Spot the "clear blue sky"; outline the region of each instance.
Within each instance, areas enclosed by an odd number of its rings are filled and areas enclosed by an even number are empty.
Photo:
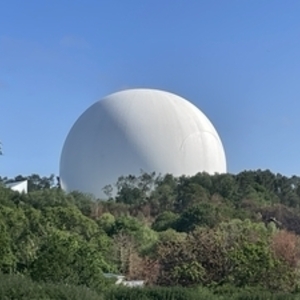
[[[219,133],[225,148],[229,172],[234,173],[251,169],[267,169],[287,175],[300,174],[300,1],[296,0],[235,0],[203,1],[149,0],[105,1],[101,0],[11,1],[0,1],[0,138],[4,154],[0,159],[0,176],[28,175],[35,173],[42,175],[58,174],[60,153],[67,133],[80,114],[93,103],[106,95],[124,88],[146,87],[163,89],[180,95],[197,105],[210,119]]]

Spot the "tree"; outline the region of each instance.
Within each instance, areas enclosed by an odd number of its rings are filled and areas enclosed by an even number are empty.
[[[115,262],[117,266],[119,272],[126,275],[129,274],[133,275],[132,274],[137,267],[140,268],[139,263],[139,261],[137,251],[137,244],[133,236],[123,232],[120,232],[113,237],[114,249],[114,254],[113,252]]]
[[[30,270],[30,274],[33,279],[47,281],[56,283],[58,282],[76,285],[85,285],[92,288],[100,288],[104,283],[103,272],[110,271],[110,266],[107,264],[102,255],[93,245],[88,243],[75,235],[71,235],[61,231],[56,230],[47,236],[37,254],[37,258],[33,263]]]
[[[158,177],[156,180],[156,187],[152,192],[150,196],[149,203],[150,201],[151,211],[152,215],[156,215],[165,211],[165,210],[172,211],[174,210],[174,206],[176,198],[176,187],[177,183],[175,178],[172,175],[168,174],[162,178]]]
[[[152,229],[159,232],[160,231],[164,231],[170,228],[174,228],[176,225],[177,220],[178,222],[178,215],[170,211],[166,211],[157,216],[159,217],[157,217],[155,220],[155,221],[152,225]]]
[[[84,239],[89,240],[93,235],[97,233],[99,229],[96,222],[89,218],[83,215],[77,207],[73,206],[67,207],[50,207],[44,209],[44,219],[47,224],[51,224],[51,227],[54,227],[60,230],[68,231],[79,235],[83,237]]]
[[[1,244],[0,251],[0,271],[4,273],[12,273],[15,269],[16,263],[16,259],[11,249],[12,241],[7,231],[6,225],[4,224],[2,220],[0,222],[0,246]]]
[[[276,228],[272,226],[266,226],[262,223],[254,223],[249,220],[232,220],[232,221],[220,224],[217,229],[218,235],[222,236],[223,241],[222,245],[227,251],[226,257],[231,268],[229,268],[224,281],[240,287],[249,286],[261,286],[267,289],[274,290],[292,290],[295,286],[295,281],[298,281],[298,275],[292,272],[284,260],[275,255],[272,245],[272,241],[277,232]]]
[[[117,192],[116,201],[125,203],[130,205],[143,204],[149,196],[154,187],[155,183],[155,173],[148,174],[148,173],[141,172],[141,176],[137,177],[133,175],[126,176],[128,177],[120,176],[116,184]],[[108,195],[111,194],[110,188],[109,187]],[[106,193],[108,188],[105,186]]]
[[[188,232],[193,230],[198,226],[205,226],[212,227],[217,224],[218,220],[218,212],[215,206],[209,203],[201,203],[196,205],[195,205],[186,209],[181,215],[175,225],[175,229],[178,231],[183,232],[181,231]]]
[[[112,233],[113,227],[115,223],[115,217],[110,213],[103,213],[99,219],[97,221],[98,226],[102,229],[108,234]]]
[[[134,240],[137,247],[140,252],[146,252],[150,251],[152,247],[158,239],[158,236],[156,232],[147,226],[140,222],[135,218],[127,216],[128,217],[122,217],[116,218],[115,222],[113,226],[109,235],[114,237],[120,234],[124,235],[129,236]]]
[[[209,191],[197,182],[197,178],[193,177],[189,178],[190,177],[181,176],[179,180],[178,184],[176,188],[177,192],[176,199],[174,205],[176,212],[181,212],[186,209],[201,202],[208,202],[210,195]]]

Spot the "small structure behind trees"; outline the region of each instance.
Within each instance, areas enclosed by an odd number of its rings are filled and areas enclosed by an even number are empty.
[[[28,190],[28,182],[27,180],[23,180],[21,181],[6,183],[5,185],[6,187],[12,189],[10,190],[16,191],[20,193],[23,193],[27,194]]]

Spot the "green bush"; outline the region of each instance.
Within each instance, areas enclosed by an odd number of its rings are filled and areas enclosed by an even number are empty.
[[[95,292],[85,287],[81,286],[72,286],[70,285],[58,284],[40,283],[34,282],[28,278],[22,276],[16,275],[6,275],[0,274],[0,299],[3,300],[55,300],[59,299],[66,300],[104,300],[101,296]]]
[[[135,288],[131,288],[118,287],[109,290],[105,295],[105,300],[159,300],[207,300],[222,299],[215,295],[214,295],[206,289],[191,289],[179,287],[173,287],[171,288],[167,287]]]
[[[300,294],[291,294],[279,293],[273,294],[260,288],[249,288],[239,289],[229,285],[210,289],[201,287],[196,288],[170,287],[155,287],[131,288],[114,286],[104,291],[100,294],[84,286],[77,286],[62,284],[55,284],[39,282],[35,282],[26,277],[18,275],[12,275],[0,274],[0,299],[3,300],[90,300],[228,300],[293,300],[300,299]]]
[[[164,288],[160,287],[144,288],[133,288],[117,287],[111,289],[105,293],[104,298],[106,300],[178,300],[228,300],[226,299],[235,300],[295,300],[300,299],[300,294],[295,295],[291,294],[281,293],[272,294],[271,292],[258,288],[249,288],[239,289],[232,286],[223,286],[225,287],[214,289],[209,289],[201,287],[190,289],[192,288],[174,287],[170,288],[168,287]]]

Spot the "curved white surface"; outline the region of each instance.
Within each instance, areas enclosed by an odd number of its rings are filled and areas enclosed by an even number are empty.
[[[163,91],[147,89],[134,89],[114,93],[95,103],[84,112],[74,124],[67,137],[62,151],[60,163],[60,177],[62,188],[67,191],[77,190],[93,194],[99,198],[104,197],[102,189],[106,184],[114,184],[120,175],[139,175],[140,171],[161,173],[162,174],[170,173],[175,176],[186,175],[193,175],[204,170],[210,174],[226,172],[226,160],[222,143],[214,127],[205,115],[191,103],[176,95]]]

